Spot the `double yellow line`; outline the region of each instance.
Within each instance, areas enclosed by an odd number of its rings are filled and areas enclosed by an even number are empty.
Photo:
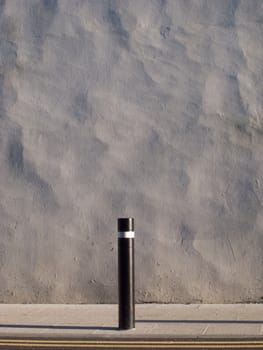
[[[80,340],[46,340],[24,339],[0,339],[0,347],[22,347],[26,348],[35,347],[70,348],[105,348],[109,347],[114,348],[138,348],[142,349],[147,348],[152,348],[156,347],[166,349],[238,349],[263,349],[263,340],[239,341],[235,340],[223,341],[213,341],[191,340],[187,341],[179,340],[162,341],[148,340]]]

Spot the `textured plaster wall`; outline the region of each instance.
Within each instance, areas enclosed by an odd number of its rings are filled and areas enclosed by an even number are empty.
[[[134,216],[136,227],[136,302],[260,302],[263,298],[263,58],[263,0],[173,0],[169,1],[133,0],[108,1],[96,0],[9,0],[0,3],[0,302],[15,303],[89,303],[117,301],[117,252],[116,219],[121,216]]]

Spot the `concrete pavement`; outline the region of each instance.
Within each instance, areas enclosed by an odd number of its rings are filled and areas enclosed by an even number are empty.
[[[96,338],[115,339],[176,338],[208,338],[223,339],[243,338],[250,339],[254,338],[263,339],[263,304],[200,304],[189,305],[169,304],[142,304],[136,305],[136,326],[135,330],[122,331],[118,330],[118,305],[101,304],[91,305],[28,305],[0,304],[0,338],[6,338],[14,337],[75,338],[91,339]]]

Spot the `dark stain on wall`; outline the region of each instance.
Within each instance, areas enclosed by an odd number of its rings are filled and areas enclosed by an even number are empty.
[[[0,119],[3,119],[7,117],[7,111],[8,105],[11,105],[15,103],[17,98],[17,94],[15,89],[11,83],[9,77],[9,72],[15,68],[17,59],[17,45],[12,40],[13,33],[14,29],[14,24],[10,18],[4,15],[5,5],[5,1],[0,1]]]
[[[165,39],[169,37],[170,32],[171,28],[168,26],[161,26],[160,29],[160,35]]]
[[[200,2],[201,6],[200,8],[202,16],[206,22],[207,21],[210,20],[210,24],[212,24],[225,27],[226,28],[233,27],[235,24],[235,14],[240,2],[239,0],[222,0],[218,1],[202,1]]]
[[[122,47],[129,48],[129,33],[125,30],[123,25],[122,20],[120,13],[115,9],[113,5],[110,4],[107,11],[106,15],[104,16],[104,20],[109,23],[109,26],[112,31],[117,39],[119,43]]]
[[[1,16],[4,10],[5,6],[6,0],[0,0],[0,16]]]
[[[83,123],[91,117],[92,113],[92,109],[90,104],[89,104],[87,95],[84,93],[80,93],[74,97],[70,110],[72,117],[80,123]]]
[[[195,233],[194,232],[190,227],[190,226],[184,223],[182,223],[181,226],[180,231],[181,245],[184,250],[189,253],[193,250],[193,242],[195,237]]]
[[[240,180],[242,179],[236,179],[231,185],[228,189],[227,196],[228,203],[234,214],[243,222],[249,224],[255,223],[256,217],[261,205],[259,200],[254,189],[253,185],[249,179]]]
[[[180,170],[174,172],[176,179],[176,187],[181,194],[184,195],[187,193],[187,190],[190,183],[190,178],[186,171],[184,169],[180,169]]]
[[[40,59],[42,56],[42,47],[46,38],[49,29],[58,11],[58,0],[41,0],[43,1],[35,2],[31,8],[30,15],[30,27],[33,34],[34,42]]]
[[[4,104],[5,110],[7,110],[14,105],[17,101],[17,91],[11,81],[11,80],[8,75],[5,78],[3,90],[3,94]]]
[[[42,3],[45,10],[50,12],[51,13],[56,13],[58,6],[58,1],[56,0],[43,0]]]
[[[231,74],[227,76],[228,81],[229,91],[235,99],[234,99],[233,103],[236,103],[236,107],[239,107],[240,113],[244,115],[247,113],[247,107],[244,103],[242,98],[240,92],[239,82],[236,75],[235,74]],[[231,100],[230,104],[232,102]]]
[[[21,140],[21,136],[20,132],[15,132],[10,138],[8,143],[7,152],[7,158],[10,170],[16,175],[22,175],[24,170],[23,145]]]
[[[6,248],[5,244],[0,244],[0,270],[1,270],[5,262],[6,258]]]
[[[8,37],[5,37],[0,40],[0,50],[1,64],[0,66],[1,70],[8,70],[14,68],[15,64],[16,64],[17,54],[17,46],[14,42],[10,41],[9,41]]]
[[[4,77],[1,73],[0,76],[0,119],[3,119],[6,115],[6,113],[4,104],[3,91]]]
[[[22,180],[26,181],[27,185],[31,185],[33,187],[34,195],[36,203],[40,203],[41,207],[45,209],[50,208],[53,210],[57,208],[58,204],[53,190],[51,185],[39,175],[33,163],[28,161],[24,159],[24,148],[22,140],[22,133],[20,129],[14,128],[11,133],[7,146],[7,160],[10,171],[13,175],[13,176],[18,177]]]
[[[26,161],[25,165],[25,169],[24,176],[26,180],[29,184],[33,185],[34,191],[34,197],[37,203],[40,203],[41,207],[46,210],[53,210],[58,208],[58,204],[52,187],[49,183],[40,176],[32,163]]]

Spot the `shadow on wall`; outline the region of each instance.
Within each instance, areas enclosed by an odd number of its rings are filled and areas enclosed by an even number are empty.
[[[246,324],[263,324],[263,320],[138,320],[135,322],[140,323],[173,323],[200,324]]]
[[[119,328],[115,327],[111,327],[91,326],[75,326],[55,325],[40,325],[22,324],[0,324],[0,328],[9,328],[28,329],[48,329],[67,330],[116,330]]]
[[[6,328],[29,329],[40,329],[75,330],[109,330],[113,331],[120,329],[118,327],[96,326],[78,326],[56,325],[41,325],[21,324],[0,324],[0,328]],[[165,323],[169,324],[172,323],[181,324],[179,323],[186,324],[234,324],[232,325],[241,324],[263,324],[263,320],[204,320],[159,320],[155,320],[136,320],[136,323]]]

